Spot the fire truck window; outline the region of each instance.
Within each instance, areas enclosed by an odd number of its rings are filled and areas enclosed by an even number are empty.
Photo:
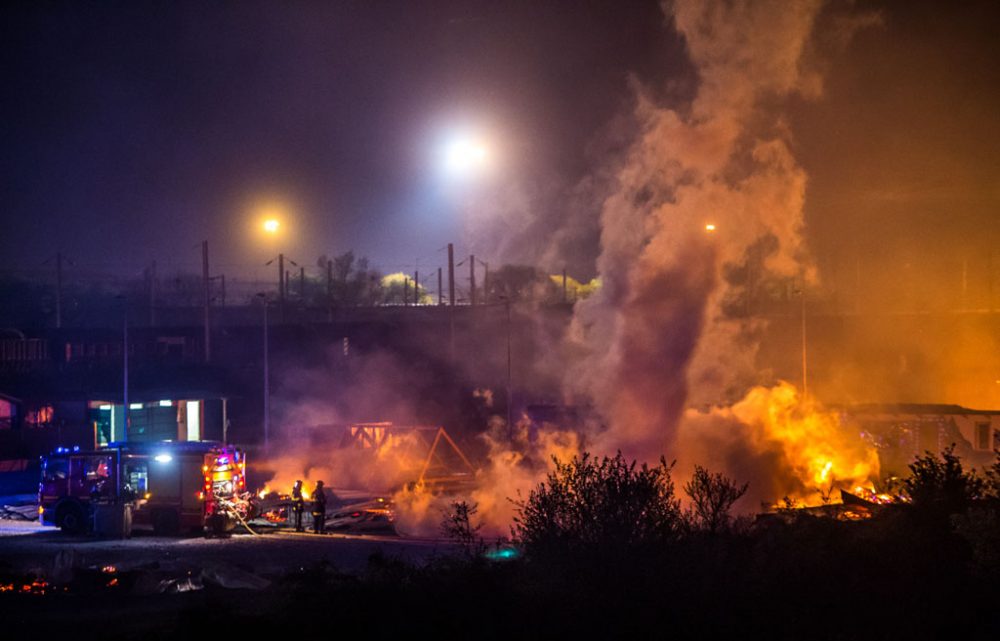
[[[86,479],[90,481],[102,479],[106,479],[110,477],[111,461],[111,457],[96,457],[85,460],[85,469]]]
[[[69,459],[50,459],[46,461],[43,473],[43,477],[45,481],[55,481],[65,479],[69,473]]]
[[[126,481],[130,488],[137,494],[141,496],[148,492],[148,463],[144,461],[139,462],[131,462],[126,465],[125,471]]]

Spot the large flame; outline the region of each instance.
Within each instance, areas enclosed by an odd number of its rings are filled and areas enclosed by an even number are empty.
[[[715,407],[706,412],[691,410],[686,413],[678,446],[688,465],[700,464],[723,469],[737,480],[751,482],[752,496],[763,501],[776,501],[786,497],[800,505],[816,505],[838,500],[840,489],[856,491],[860,488],[872,490],[879,474],[877,451],[854,430],[842,424],[838,413],[827,410],[814,398],[801,395],[794,385],[782,382],[773,387],[755,387],[740,401],[730,407]]]

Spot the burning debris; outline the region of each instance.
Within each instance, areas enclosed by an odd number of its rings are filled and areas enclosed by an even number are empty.
[[[405,510],[412,509],[425,498],[470,491],[475,483],[476,469],[444,427],[396,425],[390,422],[352,424],[342,427],[339,442],[322,453],[312,452],[298,454],[288,453],[265,462],[264,469],[273,472],[273,477],[257,494],[260,518],[265,524],[286,525],[290,523],[293,509],[292,484],[297,479],[309,480],[321,476],[331,480],[334,512],[326,516],[326,529],[335,531],[393,533],[399,506]],[[308,490],[303,489],[303,500],[312,500]]]
[[[709,461],[732,477],[752,479],[747,505],[772,502],[781,497],[786,497],[802,505],[820,505],[830,503],[836,496],[835,491],[867,488],[873,490],[879,479],[878,451],[857,432],[853,432],[842,424],[838,413],[824,409],[816,399],[802,396],[795,387],[785,382],[773,388],[758,387],[751,390],[744,399],[730,407],[718,407],[703,411],[688,410],[678,432],[678,448],[684,456],[681,462],[685,469],[690,462]]]

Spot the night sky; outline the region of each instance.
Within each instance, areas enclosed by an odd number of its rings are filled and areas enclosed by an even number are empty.
[[[319,255],[354,250],[385,271],[439,266],[448,241],[497,263],[538,259],[551,231],[567,220],[591,219],[560,253],[573,272],[588,278],[597,252],[596,202],[581,202],[579,185],[607,168],[616,148],[627,144],[635,83],[644,84],[665,101],[682,105],[698,81],[658,2],[463,2],[15,3],[2,9],[3,228],[0,232],[0,270],[33,272],[59,250],[82,268],[133,274],[155,259],[163,270],[199,270],[199,241],[210,240],[214,272],[264,275],[262,263],[280,250],[310,267]],[[832,272],[859,253],[868,260],[926,264],[928,255],[981,255],[1000,245],[1000,62],[997,3],[857,2],[858,8],[881,11],[881,25],[863,29],[825,65],[824,97],[787,105],[797,155],[810,177],[806,207],[809,240],[821,268]],[[471,210],[512,192],[539,222],[530,244],[494,245],[476,236]],[[490,175],[458,184],[441,169],[441,149],[460,130],[484,132],[498,160]],[[264,199],[288,205],[288,237],[267,245],[254,232],[254,204]]]

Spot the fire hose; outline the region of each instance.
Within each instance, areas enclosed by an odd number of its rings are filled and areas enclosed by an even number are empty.
[[[216,497],[219,505],[228,515],[236,518],[250,534],[257,536],[259,533],[255,532],[248,524],[240,512],[237,501],[232,500],[222,497]],[[242,500],[247,501],[244,497]]]

